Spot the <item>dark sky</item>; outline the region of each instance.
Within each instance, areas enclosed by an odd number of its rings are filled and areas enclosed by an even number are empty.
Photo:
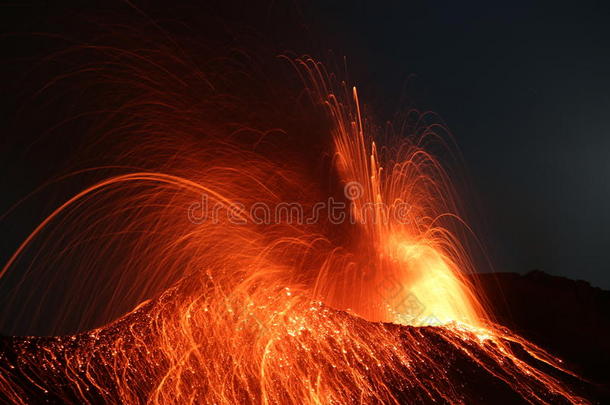
[[[597,287],[610,288],[610,145],[610,14],[599,3],[579,2],[564,6],[556,2],[546,7],[514,2],[499,6],[494,2],[437,2],[405,3],[391,7],[380,7],[369,2],[355,2],[351,7],[346,5],[327,7],[319,15],[318,24],[331,35],[353,66],[363,69],[364,74],[357,79],[377,87],[377,105],[389,100],[382,108],[390,110],[406,77],[413,73],[426,92],[425,105],[443,116],[461,148],[482,207],[478,223],[498,271],[524,271],[539,268],[553,274],[587,280]]]
[[[286,49],[318,55],[332,49],[335,55],[346,56],[351,76],[381,119],[390,118],[398,107],[407,77],[417,90],[413,94],[422,108],[432,109],[443,117],[459,144],[475,191],[476,224],[497,271],[523,272],[537,268],[553,274],[586,280],[597,286],[610,289],[610,175],[610,12],[601,3],[583,1],[565,6],[555,1],[546,6],[511,1],[499,6],[496,2],[391,2],[381,5],[373,1],[309,1],[301,3],[266,2],[245,7],[214,4],[202,6],[202,12],[213,13],[217,7],[222,18],[243,20]],[[75,13],[75,9],[52,2],[24,2],[0,5],[3,31],[62,31],[51,23],[58,15]],[[19,180],[14,173],[44,168],[45,162],[31,163],[17,159],[5,140],[14,135],[3,130],[2,206],[3,211],[37,183]],[[3,41],[4,54],[24,56],[31,42]],[[2,259],[14,245],[13,236],[27,231],[3,226]],[[136,2],[151,15],[170,15],[178,8]],[[4,110],[14,110],[12,94],[0,94]],[[101,2],[78,12],[91,13],[114,2]],[[3,58],[4,70],[11,71],[10,58]],[[114,8],[134,12],[117,0]],[[283,35],[284,28],[293,25],[291,33]],[[307,32],[296,41],[294,32]],[[1,80],[10,82],[6,72]],[[196,13],[197,6],[187,8]]]

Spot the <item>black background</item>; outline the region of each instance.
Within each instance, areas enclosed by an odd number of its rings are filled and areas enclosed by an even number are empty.
[[[610,290],[610,195],[610,13],[602,3],[582,1],[574,4],[521,2],[365,2],[361,1],[267,2],[211,2],[169,3],[106,1],[83,6],[73,2],[0,2],[0,19],[2,24],[0,97],[2,146],[0,152],[0,212],[6,212],[8,208],[54,174],[57,159],[52,148],[44,154],[31,149],[32,135],[19,132],[25,84],[18,80],[36,57],[45,53],[49,41],[33,38],[38,32],[75,34],[65,21],[107,12],[147,19],[188,19],[201,12],[258,32],[277,49],[326,57],[331,50],[337,58],[346,57],[351,79],[359,86],[361,96],[381,120],[392,118],[405,94],[416,101],[420,108],[434,110],[443,117],[459,144],[474,191],[471,216],[497,270],[523,272],[536,268],[557,275],[586,280],[597,286]],[[0,258],[4,262],[17,245],[56,201],[38,201],[26,212],[20,210],[3,219]]]

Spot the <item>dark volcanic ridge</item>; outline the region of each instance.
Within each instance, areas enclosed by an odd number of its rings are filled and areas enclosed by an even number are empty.
[[[156,353],[146,341],[149,334],[150,313],[157,301],[152,301],[112,324],[95,332],[63,337],[0,337],[0,382],[9,384],[17,395],[31,403],[78,403],[85,399],[92,403],[119,401],[119,381],[133,381],[135,397],[144,403],[168,367],[161,353]],[[608,403],[610,399],[607,383],[610,329],[608,313],[610,293],[590,286],[586,283],[559,278],[537,271],[523,275],[504,273],[480,275],[480,284],[489,297],[503,297],[491,301],[499,322],[565,360],[567,365],[590,382],[563,373],[532,357],[518,346],[511,347],[519,357],[560,381],[576,393],[596,403]],[[384,324],[379,326],[397,333],[404,342],[422,342],[417,348],[434,362],[414,362],[409,372],[416,373],[423,380],[429,379],[430,385],[438,384],[438,372],[433,364],[444,364],[443,376],[467,404],[515,404],[527,402],[504,381],[491,375],[482,365],[493,365],[488,353],[474,343],[465,342],[464,347],[474,355],[469,356],[451,342],[442,327],[418,327]],[[382,372],[388,384],[402,403],[448,403],[443,396],[422,392],[421,387],[397,377],[392,358],[387,358],[388,364],[372,372]],[[342,312],[328,309],[334,317],[348,317],[354,328],[368,327],[369,322]],[[541,397],[550,403],[566,403],[540,385]],[[120,359],[117,364],[125,364],[119,372],[109,359]],[[9,402],[10,396],[0,391],[0,402]],[[123,350],[119,353],[115,352],[119,339]],[[357,402],[358,398],[346,398],[346,403]],[[82,360],[74,362],[75,356]]]
[[[499,323],[563,359],[578,374],[607,388],[610,381],[610,292],[591,286],[587,281],[577,281],[547,274],[536,269],[526,274],[508,273],[481,274],[477,276],[483,291],[489,299],[493,313]]]

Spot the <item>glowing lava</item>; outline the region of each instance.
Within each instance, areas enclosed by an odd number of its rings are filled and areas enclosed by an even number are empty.
[[[308,179],[300,165],[271,159],[254,147],[232,142],[225,134],[214,141],[197,142],[196,134],[207,125],[208,116],[190,107],[202,105],[172,89],[156,92],[167,85],[166,68],[134,53],[118,74],[145,75],[146,86],[133,85],[139,91],[123,111],[128,118],[116,126],[139,135],[150,134],[149,144],[138,138],[139,147],[123,155],[153,169],[112,176],[84,190],[58,208],[29,236],[1,272],[6,275],[36,240],[44,239],[39,257],[48,259],[24,273],[56,287],[54,274],[45,273],[46,263],[69,263],[79,271],[105,270],[94,286],[109,292],[110,300],[86,302],[85,313],[121,311],[129,300],[155,295],[125,316],[85,333],[51,338],[15,338],[3,344],[0,368],[0,396],[9,403],[30,403],[34,401],[149,403],[272,404],[305,403],[471,403],[482,396],[471,382],[535,403],[584,403],[561,380],[572,376],[555,357],[491,322],[466,275],[474,270],[470,257],[458,237],[458,205],[448,174],[424,147],[435,135],[434,126],[419,124],[408,138],[399,133],[379,136],[377,129],[363,118],[356,90],[331,81],[318,64],[307,58],[295,61],[316,105],[322,105],[331,122],[332,153],[351,220],[343,224],[266,222],[243,207],[261,204],[276,206],[297,197],[308,214],[316,204],[316,182]],[[198,207],[209,221],[193,221],[185,212],[204,193],[211,205]],[[59,280],[73,290],[89,285],[84,276]],[[171,113],[156,114],[152,106],[175,106]],[[330,229],[339,230],[346,235],[335,237]],[[220,112],[226,105],[222,99],[217,107]],[[385,141],[381,149],[373,138]],[[160,155],[149,157],[155,147]]]

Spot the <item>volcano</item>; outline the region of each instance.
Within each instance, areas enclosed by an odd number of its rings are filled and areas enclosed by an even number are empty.
[[[69,153],[78,163],[47,185],[63,184],[67,190],[18,245],[0,271],[3,309],[0,324],[11,336],[0,339],[0,398],[7,403],[247,404],[442,403],[503,403],[582,404],[606,399],[605,387],[595,383],[605,378],[594,358],[570,351],[570,344],[588,345],[561,321],[553,324],[560,339],[538,332],[548,326],[549,314],[557,313],[545,298],[566,296],[564,287],[539,275],[487,277],[479,269],[488,267],[484,246],[468,223],[459,170],[460,159],[451,134],[437,114],[410,108],[380,126],[353,82],[310,56],[269,55],[221,46],[205,46],[162,30],[155,36],[125,26],[114,32],[72,46],[47,59],[67,61],[62,72],[39,88],[36,96],[67,99],[60,121],[44,133],[70,132],[80,144]]]
[[[352,334],[381,330],[396,337],[395,343],[404,345],[414,355],[406,363],[387,348],[347,347],[332,331],[319,338],[326,341],[329,349],[344,352],[342,356],[320,357],[315,367],[331,371],[338,378],[349,370],[364,366],[368,372],[381,376],[389,395],[398,403],[447,403],[506,404],[529,403],[511,384],[511,371],[503,361],[499,363],[487,347],[482,347],[476,333],[438,326],[419,327],[372,323],[349,314],[315,305],[315,326],[302,329],[296,334],[283,330],[287,345],[294,345],[284,373],[291,373],[291,367],[314,360],[304,343],[320,329],[344,326]],[[131,387],[128,397],[136,404],[159,398],[155,393],[171,365],[161,352],[150,351],[149,346],[155,338],[151,332],[151,318],[157,307],[164,306],[166,311],[172,296],[165,296],[141,306],[125,317],[101,329],[79,335],[59,337],[4,337],[0,342],[3,386],[12,388],[2,391],[3,402],[48,403],[111,403],[125,401],[127,382]],[[544,365],[515,342],[508,342],[518,359],[539,364],[563,383],[587,395],[591,400],[603,402],[608,399],[608,387],[583,380]],[[540,291],[540,282],[555,294],[566,293],[552,277],[536,273],[525,277],[511,274],[495,275],[493,285],[503,287],[507,292],[516,285]],[[260,390],[252,390],[236,380],[230,391],[245,403],[258,403],[264,393]],[[578,366],[593,376],[603,379],[608,359],[586,358]],[[551,403],[570,403],[564,398],[547,390],[532,377],[531,388],[539,400]],[[197,388],[191,399],[204,402],[212,387],[206,387],[206,381],[198,381],[195,372],[191,381]],[[559,349],[570,340],[570,324],[563,322],[562,339],[553,339],[553,348]],[[261,319],[251,316],[247,323],[235,328],[261,330],[274,325],[263,325]],[[361,391],[360,396],[343,397],[346,402],[375,402],[382,399]],[[520,329],[542,333],[543,325],[533,329],[523,320]],[[518,320],[528,316],[514,305],[511,310]],[[553,304],[535,306],[540,314],[548,311]],[[584,346],[576,346],[577,359],[583,359]],[[578,283],[566,281],[558,282],[572,290]],[[292,384],[306,385],[315,381],[288,381]],[[581,294],[592,296],[597,292],[590,288]],[[115,369],[116,361],[126,365],[125,369]],[[218,357],[201,360],[208,362],[220,361]],[[540,298],[524,296],[526,301]],[[598,343],[602,345],[608,340],[601,338]],[[571,307],[578,307],[579,303],[571,302]],[[277,330],[266,333],[281,333]],[[382,357],[372,357],[373,353]]]

